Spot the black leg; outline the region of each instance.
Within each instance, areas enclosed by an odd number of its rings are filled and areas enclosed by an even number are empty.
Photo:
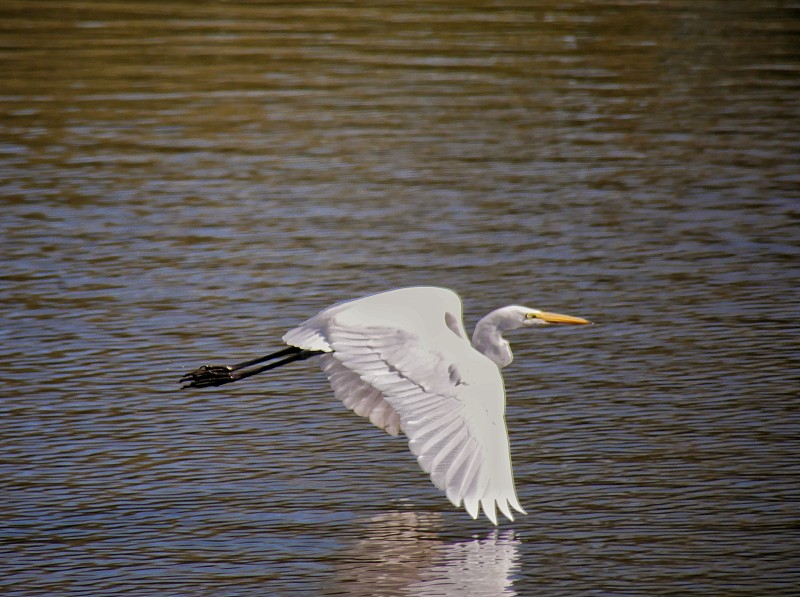
[[[289,347],[273,353],[247,361],[246,361],[230,366],[230,370],[234,371],[266,361],[270,360],[291,354],[295,354],[301,352],[301,348],[290,346]]]
[[[242,373],[232,375],[232,381],[237,381],[263,372],[268,370],[273,369],[292,362],[309,358],[323,353],[325,351],[299,350],[298,352],[288,357],[276,362],[270,363],[261,367],[242,372]]]
[[[186,383],[181,389],[192,388],[214,387],[234,382],[283,365],[299,360],[303,360],[323,352],[306,350],[295,347],[289,347],[280,351],[261,357],[230,366],[223,366],[205,365],[185,375],[180,379],[180,383]],[[272,360],[282,356],[287,357],[261,367],[238,373],[234,372],[268,360]]]

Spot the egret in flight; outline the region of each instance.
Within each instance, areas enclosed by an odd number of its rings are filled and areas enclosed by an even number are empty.
[[[410,287],[384,292],[341,303],[324,310],[282,336],[288,347],[275,353],[230,366],[205,365],[181,377],[185,389],[224,385],[297,360],[317,356],[336,397],[347,407],[393,436],[403,432],[421,468],[456,507],[463,505],[474,520],[481,509],[496,526],[496,507],[513,522],[512,509],[524,514],[515,491],[505,417],[505,390],[500,370],[514,360],[504,333],[517,329],[550,324],[589,324],[585,319],[519,306],[507,306],[491,312],[476,324],[471,343],[464,327],[461,298],[451,290],[434,287]]]

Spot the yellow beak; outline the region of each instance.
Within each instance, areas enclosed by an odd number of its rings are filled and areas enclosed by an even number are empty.
[[[566,315],[548,312],[538,312],[536,317],[550,323],[573,324],[591,324],[591,322],[582,318]]]

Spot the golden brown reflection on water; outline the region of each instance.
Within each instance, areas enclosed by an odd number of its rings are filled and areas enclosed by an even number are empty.
[[[796,582],[797,390],[798,127],[799,16],[782,2],[451,2],[330,5],[326,3],[5,1],[0,8],[0,341],[6,367],[0,410],[4,507],[0,520],[6,553],[0,584],[4,594],[300,594],[369,593],[368,576],[384,576],[387,594],[448,594],[483,580],[486,594],[687,593],[738,595],[791,593]],[[336,403],[311,362],[237,388],[194,393],[176,392],[178,376],[201,362],[236,360],[271,350],[285,330],[331,302],[410,283],[446,285],[464,295],[468,329],[484,312],[510,302],[584,315],[598,324],[577,334],[555,329],[511,337],[517,360],[506,372],[509,426],[520,498],[530,514],[496,532],[450,507],[418,470],[403,441],[382,436]]]

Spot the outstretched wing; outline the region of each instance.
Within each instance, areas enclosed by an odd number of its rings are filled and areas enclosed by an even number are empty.
[[[391,431],[392,414],[396,416],[421,467],[456,507],[462,504],[474,519],[481,508],[496,525],[496,507],[513,521],[512,508],[522,513],[514,488],[507,433],[504,420],[505,400],[502,377],[496,365],[471,347],[463,330],[460,299],[451,291],[434,288],[411,288],[380,294],[332,307],[287,334],[283,339],[289,344],[331,352],[323,357],[323,365],[339,398],[348,393],[356,407],[360,405],[374,423]]]

